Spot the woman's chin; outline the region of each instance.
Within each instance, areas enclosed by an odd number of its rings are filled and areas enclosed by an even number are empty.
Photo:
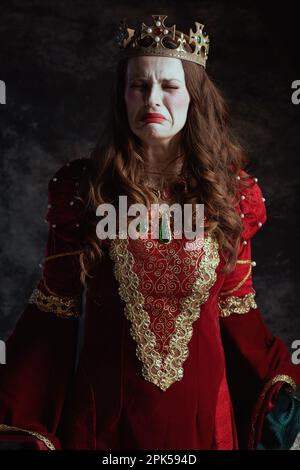
[[[141,139],[146,138],[156,138],[160,139],[161,138],[165,138],[169,136],[164,131],[164,130],[156,124],[154,126],[151,122],[150,126],[149,124],[141,129],[139,129],[139,136]]]

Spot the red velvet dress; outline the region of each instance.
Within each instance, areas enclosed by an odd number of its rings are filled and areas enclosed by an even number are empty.
[[[167,246],[154,239],[138,240],[116,238],[107,242],[104,257],[84,291],[80,282],[79,256],[84,246],[85,209],[77,196],[79,183],[89,171],[88,159],[77,159],[62,167],[49,182],[49,235],[44,262],[43,274],[7,344],[7,364],[0,368],[0,439],[31,439],[37,448],[60,449],[200,449],[255,449],[260,438],[263,421],[282,385],[289,385],[293,390],[300,381],[300,367],[293,365],[286,345],[271,333],[265,325],[256,302],[251,276],[251,239],[266,220],[266,209],[260,188],[255,180],[248,189],[241,185],[237,210],[243,220],[244,230],[235,269],[227,275],[222,272],[224,262],[217,239],[207,234],[200,249],[190,251],[186,249],[186,240],[172,240]],[[79,353],[78,367],[74,370],[76,349]],[[78,332],[83,330],[82,341],[78,349]]]

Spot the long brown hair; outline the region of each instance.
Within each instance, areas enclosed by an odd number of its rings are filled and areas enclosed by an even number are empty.
[[[204,67],[193,62],[182,60],[187,88],[190,96],[190,103],[186,122],[182,132],[182,146],[184,153],[183,171],[190,183],[186,191],[182,193],[180,200],[182,204],[188,203],[192,204],[203,203],[206,217],[205,234],[213,233],[218,240],[221,252],[225,258],[224,272],[229,272],[234,268],[237,258],[237,252],[243,227],[242,222],[234,207],[237,203],[237,185],[248,185],[242,180],[251,174],[246,171],[239,181],[237,177],[248,162],[248,157],[232,131],[228,106],[222,93],[209,77]],[[90,153],[91,166],[86,203],[94,214],[99,204],[106,202],[115,203],[119,194],[125,194],[128,198],[128,204],[141,203],[149,207],[154,200],[152,191],[143,185],[143,177],[145,165],[142,143],[129,127],[124,96],[125,91],[126,71],[128,59],[124,58],[118,62],[115,73],[112,101],[104,130]],[[87,230],[85,250],[80,256],[81,274],[81,282],[86,285],[86,277],[91,277],[92,269],[101,261],[103,254],[103,241],[97,237],[95,228],[96,220],[91,217],[89,230]]]

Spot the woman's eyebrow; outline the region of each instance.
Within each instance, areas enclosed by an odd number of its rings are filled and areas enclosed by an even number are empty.
[[[150,81],[151,79],[147,78],[149,77],[141,76],[135,76],[130,79],[130,81],[137,80],[143,80]],[[158,82],[169,81],[177,81],[181,83],[182,81],[178,79],[174,78],[162,78],[158,80]]]

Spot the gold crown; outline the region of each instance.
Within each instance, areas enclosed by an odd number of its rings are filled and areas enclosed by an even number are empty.
[[[190,28],[189,36],[180,31],[176,30],[176,25],[169,27],[165,25],[166,15],[152,15],[153,20],[153,24],[148,26],[143,22],[135,29],[130,29],[126,23],[126,19],[122,20],[117,31],[116,40],[120,48],[120,57],[130,57],[140,55],[144,55],[172,57],[194,62],[205,67],[209,49],[209,36],[203,31],[204,25],[195,21],[196,30],[195,32]],[[191,52],[186,48],[186,44],[190,46]]]

